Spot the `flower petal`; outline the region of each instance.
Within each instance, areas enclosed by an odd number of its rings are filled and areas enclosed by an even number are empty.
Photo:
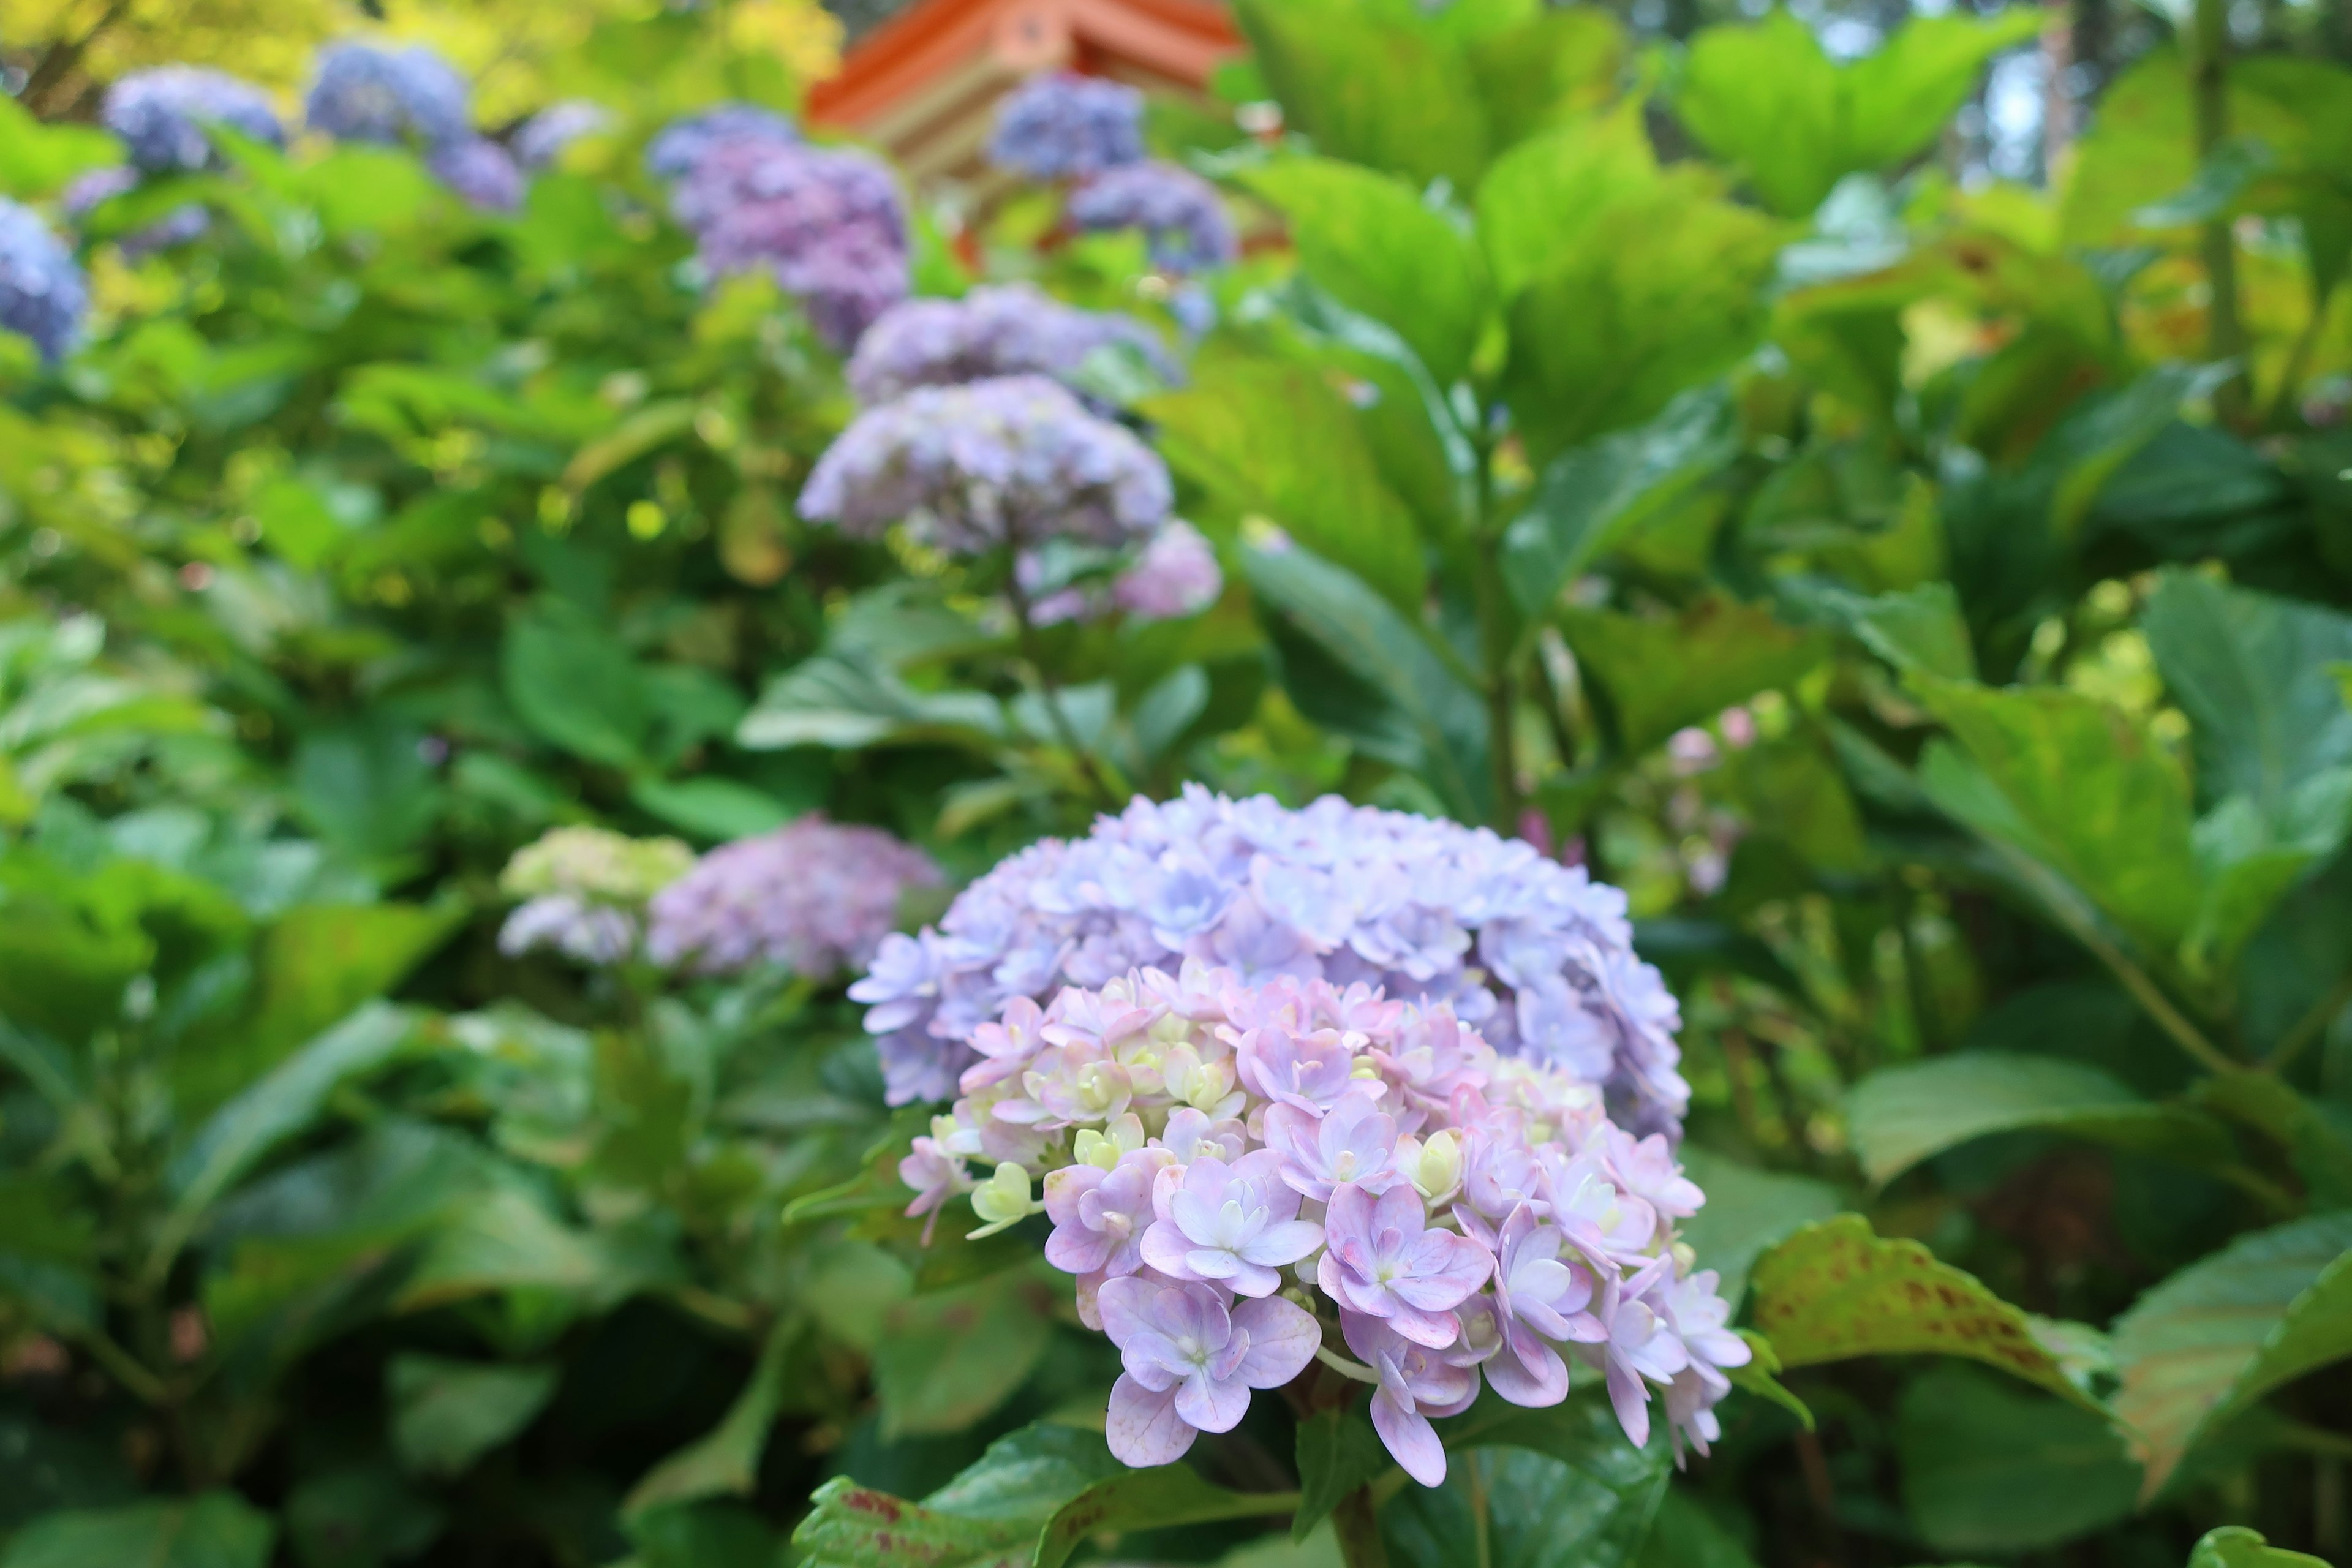
[[[1370,1408],[1373,1425],[1388,1450],[1407,1473],[1425,1486],[1435,1487],[1444,1484],[1447,1471],[1445,1452],[1428,1419],[1417,1414],[1407,1414],[1385,1388],[1375,1394]]]
[[[1249,1348],[1234,1374],[1250,1388],[1276,1388],[1290,1381],[1308,1364],[1320,1343],[1320,1329],[1312,1314],[1279,1297],[1242,1302],[1232,1310],[1234,1331],[1249,1335]]]
[[[1189,1450],[1198,1430],[1182,1419],[1176,1411],[1177,1390],[1150,1391],[1124,1375],[1114,1385],[1108,1402],[1105,1434],[1112,1455],[1130,1467],[1144,1468],[1171,1463]]]

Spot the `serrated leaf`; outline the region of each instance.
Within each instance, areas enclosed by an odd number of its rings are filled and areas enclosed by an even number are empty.
[[[1024,1273],[1008,1271],[950,1289],[920,1294],[892,1307],[874,1362],[875,1384],[880,1399],[882,1431],[888,1437],[958,1431],[996,1408],[1018,1388],[1045,1354],[1053,1334],[1048,1297],[1042,1287]],[[949,1224],[961,1223],[961,1216],[950,1215]]]
[[[1877,1237],[1864,1216],[1848,1214],[1801,1230],[1766,1254],[1753,1270],[1754,1321],[1769,1336],[1784,1366],[1796,1367],[1865,1355],[1922,1353],[1962,1356],[1984,1362],[2095,1413],[2104,1408],[2070,1381],[2057,1359],[2039,1342],[2025,1314],[1999,1298],[1971,1275],[1940,1262],[1917,1242]]]
[[[2315,1215],[2238,1238],[2224,1249],[2183,1268],[2147,1292],[2115,1325],[2115,1354],[2122,1383],[2114,1403],[2117,1415],[2131,1426],[2147,1468],[2143,1496],[2154,1496],[2200,1439],[2266,1393],[2320,1366],[2352,1354],[2352,1211]]]
[[[1449,1453],[1448,1482],[1439,1489],[1407,1487],[1381,1512],[1381,1527],[1393,1562],[1402,1568],[1451,1568],[1452,1564],[1484,1561],[1522,1568],[1618,1568],[1635,1558],[1664,1496],[1672,1469],[1669,1440],[1658,1422],[1645,1448],[1629,1443],[1607,1401],[1590,1390],[1549,1408],[1524,1409],[1501,1402],[1489,1392],[1466,1414],[1436,1423]]]
[[[2206,1166],[2228,1160],[2233,1152],[2225,1128],[2192,1108],[2149,1101],[2093,1066],[2046,1057],[1970,1050],[1880,1069],[1853,1088],[1849,1101],[1849,1130],[1866,1176],[1881,1185],[1920,1162],[1976,1138],[2001,1131],[2034,1129],[2067,1133],[2116,1147]]]
[[[811,1568],[1018,1568],[1029,1561],[1037,1527],[1030,1522],[968,1519],[926,1509],[840,1476],[820,1486],[811,1499],[811,1510],[793,1532],[793,1544]]]
[[[1783,1368],[1769,1340],[1752,1330],[1737,1331],[1751,1351],[1749,1362],[1727,1373],[1734,1386],[1776,1404],[1796,1417],[1808,1433],[1816,1429],[1816,1421],[1809,1406],[1778,1380]]]
[[[1843,1206],[1836,1188],[1811,1178],[1765,1171],[1686,1142],[1679,1152],[1687,1176],[1707,1194],[1707,1202],[1679,1227],[1680,1238],[1693,1247],[1699,1268],[1717,1271],[1719,1294],[1737,1310],[1747,1291],[1750,1268],[1761,1251],[1801,1227],[1830,1218]]]

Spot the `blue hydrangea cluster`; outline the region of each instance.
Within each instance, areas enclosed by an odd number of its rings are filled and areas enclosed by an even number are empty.
[[[1144,157],[1142,128],[1143,96],[1138,89],[1104,79],[1058,72],[1034,77],[1003,100],[988,150],[990,161],[1002,168],[1036,179],[1084,178]]]
[[[861,340],[846,371],[851,388],[863,404],[880,405],[919,386],[951,384],[995,376],[1032,374],[1062,378],[1076,371],[1095,350],[1118,345],[1135,349],[1164,379],[1174,380],[1179,373],[1156,335],[1144,323],[1121,314],[1084,310],[1061,303],[1029,284],[980,287],[960,300],[912,299],[890,308]]]
[[[588,100],[567,100],[546,107],[531,116],[513,133],[512,151],[521,167],[535,172],[551,166],[571,143],[607,129],[614,121],[609,110]]]
[[[46,360],[54,363],[68,352],[78,335],[89,302],[85,279],[69,250],[36,214],[14,201],[0,196],[0,328],[29,337]]]
[[[1232,971],[1244,985],[1284,976],[1378,988],[1391,999],[1445,1005],[1500,1051],[1554,1065],[1601,1089],[1619,1125],[1677,1136],[1690,1090],[1677,1070],[1679,1007],[1657,972],[1634,955],[1624,893],[1491,831],[1326,798],[1294,811],[1264,795],[1237,802],[1193,785],[1164,805],[1139,798],[1080,840],[1041,840],[964,889],[937,928],[888,939],[850,995],[867,1005],[894,1102],[947,1099],[976,1057],[971,1043],[1018,997],[1046,1002],[1066,985],[1098,987],[1141,967],[1175,972],[1188,960]]]
[[[673,121],[653,138],[645,153],[646,168],[659,180],[677,181],[690,174],[706,153],[721,142],[744,140],[765,140],[786,145],[796,145],[803,139],[792,120],[773,110],[744,103],[724,103]]]
[[[441,182],[478,211],[509,213],[520,206],[524,190],[524,177],[514,157],[499,143],[481,137],[470,137],[434,148],[427,155],[427,166]]]
[[[224,72],[185,66],[169,66],[131,73],[114,83],[104,96],[102,121],[124,142],[131,164],[145,174],[201,170],[218,163],[209,131],[222,124],[247,137],[274,145],[284,144],[284,131],[268,100],[258,89]]]
[[[321,51],[306,103],[306,118],[311,128],[340,141],[388,144],[415,141],[434,148],[462,141],[472,134],[469,90],[464,79],[436,54],[422,47],[394,48],[347,40]]]
[[[1170,476],[1160,458],[1125,427],[1094,415],[1062,385],[1042,376],[995,377],[956,386],[921,387],[858,416],[819,460],[799,499],[801,515],[870,539],[903,520],[923,543],[953,554],[981,554],[1007,545],[1024,549],[1057,535],[1110,548],[1146,537],[1167,521],[1173,494]]]
[[[202,237],[210,227],[210,214],[199,204],[190,203],[175,208],[162,217],[117,241],[125,257],[132,258],[184,244]],[[140,170],[127,164],[98,169],[77,178],[61,195],[60,205],[67,216],[79,222],[107,202],[137,188],[142,180]]]
[[[756,270],[768,272],[784,290],[801,299],[820,335],[845,353],[882,313],[905,297],[908,287],[906,222],[896,182],[887,165],[860,152],[807,147],[761,133],[719,139],[702,151],[673,195],[674,212],[698,240],[698,259],[713,277]]]
[[[1182,276],[1232,261],[1237,252],[1236,238],[1218,191],[1209,182],[1176,165],[1155,161],[1121,165],[1087,180],[1072,193],[1066,210],[1069,223],[1080,231],[1101,232],[1139,229],[1144,233],[1154,266]]]

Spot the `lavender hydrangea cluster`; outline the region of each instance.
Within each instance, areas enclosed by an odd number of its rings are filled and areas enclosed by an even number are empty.
[[[574,100],[555,103],[534,113],[513,133],[512,149],[515,159],[523,169],[536,172],[551,166],[572,143],[608,129],[614,121],[610,110],[593,101]]]
[[[936,887],[943,880],[939,868],[923,852],[877,828],[838,825],[811,814],[773,832],[728,844],[703,856],[691,870],[652,898],[646,952],[656,963],[711,974],[738,972],[760,963],[779,964],[803,977],[822,979],[848,968],[862,968],[899,922],[902,902],[911,889]]]
[[[105,93],[102,121],[124,143],[131,164],[145,174],[202,170],[219,162],[211,137],[211,127],[222,124],[248,138],[282,147],[284,130],[268,99],[258,89],[224,72],[185,66],[167,66],[131,73],[116,81]]]
[[[1032,374],[1066,378],[1097,350],[1116,346],[1134,349],[1165,379],[1173,381],[1179,373],[1155,333],[1130,316],[1071,308],[1027,284],[979,287],[961,299],[913,299],[891,307],[861,339],[846,370],[850,387],[863,404],[885,403],[919,386],[950,384],[995,376]]]
[[[1069,223],[1080,231],[1103,232],[1135,229],[1142,230],[1154,266],[1182,276],[1231,261],[1238,252],[1234,232],[1216,188],[1207,181],[1178,166],[1157,161],[1122,165],[1088,179],[1072,193],[1066,210]]]
[[[1017,560],[1014,571],[1034,593],[1030,611],[1032,622],[1041,626],[1097,619],[1116,608],[1140,621],[1183,618],[1201,613],[1218,601],[1224,583],[1214,551],[1205,537],[1181,518],[1171,518],[1148,542],[1134,561],[1101,589],[1075,584],[1046,594],[1035,594],[1044,575],[1041,559],[1033,552]]]
[[[1139,798],[1082,839],[1041,841],[1003,862],[961,894],[937,926],[883,942],[870,973],[851,988],[878,1043],[894,1102],[948,1099],[991,1027],[1017,998],[1047,999],[1064,985],[1099,986],[1139,967],[1174,968],[1187,958],[1232,969],[1246,985],[1284,977],[1377,986],[1393,997],[1445,1005],[1502,1052],[1552,1065],[1604,1089],[1612,1116],[1638,1131],[1677,1135],[1690,1090],[1677,1070],[1679,1007],[1656,971],[1634,955],[1623,893],[1492,831],[1325,798],[1294,811],[1264,795],[1236,802],[1192,784],[1165,805]]]
[[[390,144],[412,141],[435,148],[461,141],[471,135],[470,93],[462,77],[436,54],[422,47],[394,48],[345,40],[321,51],[306,102],[306,118],[311,128],[340,141]]]
[[[598,827],[569,826],[554,829],[516,853],[500,875],[501,890],[521,900],[503,923],[499,939],[501,951],[512,956],[541,950],[556,952],[582,963],[603,967],[622,962],[637,950],[646,900],[691,870],[695,859],[690,847],[674,837],[635,839]]]
[[[871,538],[903,519],[921,542],[953,554],[980,554],[1003,546],[1025,547],[1059,535],[1110,548],[1144,537],[1168,520],[1173,488],[1163,462],[1128,429],[1088,412],[1066,388],[1039,375],[988,378],[961,385],[921,387],[858,416],[818,461],[799,500],[802,516]]]
[[[1063,71],[1034,76],[1002,101],[988,149],[989,161],[1001,168],[1040,180],[1083,178],[1144,157],[1142,128],[1143,95],[1136,89],[1106,79]]]
[[[1430,1419],[1466,1410],[1484,1386],[1522,1407],[1558,1405],[1569,1393],[1570,1359],[1599,1372],[1629,1440],[1647,1443],[1654,1391],[1661,1394],[1674,1442],[1705,1451],[1721,1433],[1714,1410],[1751,1350],[1727,1324],[1730,1308],[1674,1228],[1706,1202],[1659,1134],[1638,1140],[1606,1119],[1599,1089],[1561,1066],[1501,1056],[1446,1005],[1389,1001],[1376,987],[1276,973],[1260,982],[1188,958],[1175,976],[1151,968],[1061,991],[1047,1009],[1021,995],[975,1032],[959,1100],[900,1163],[917,1216],[967,1193],[985,1235],[1043,1211],[1053,1222],[1045,1259],[1076,1278],[1078,1315],[1118,1346],[1123,1370],[1109,1396],[1106,1431],[1114,1455],[1137,1468],[1173,1462],[1201,1433],[1230,1431],[1245,1415],[1252,1391],[1283,1386],[1315,1361],[1371,1386],[1370,1419],[1391,1455],[1424,1486],[1444,1482],[1447,1458]]]
[[[862,153],[801,146],[764,133],[720,137],[700,151],[673,195],[674,211],[698,239],[700,262],[714,276],[764,269],[785,290],[802,300],[821,336],[845,352],[875,320],[906,295],[908,284],[906,223],[896,182],[887,165]]]
[[[788,146],[800,144],[802,138],[793,121],[775,111],[746,103],[724,103],[674,121],[655,136],[646,150],[645,159],[647,171],[663,181],[677,181],[691,174],[708,151],[721,142],[761,139]]]
[[[520,205],[524,192],[524,177],[514,157],[501,144],[482,137],[471,136],[434,148],[427,155],[427,166],[436,178],[472,207],[484,212],[511,213]]]
[[[0,329],[20,333],[31,340],[44,359],[54,363],[69,351],[79,333],[89,303],[85,279],[69,250],[36,214],[15,201],[0,196]]]

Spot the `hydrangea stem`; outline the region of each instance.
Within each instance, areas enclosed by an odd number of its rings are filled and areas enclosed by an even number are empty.
[[[1036,680],[1040,700],[1058,740],[1070,751],[1080,771],[1108,809],[1116,811],[1125,805],[1129,792],[1115,787],[1105,764],[1081,742],[1062,704],[1059,686],[1043,652],[1029,598],[1016,570],[1008,574],[1005,589],[1013,610],[1020,648]]]
[[[1388,1556],[1378,1527],[1376,1505],[1370,1487],[1365,1485],[1343,1496],[1334,1509],[1331,1517],[1342,1559],[1349,1568],[1388,1568]]]
[[[2216,410],[2228,424],[2242,420],[2248,405],[2247,343],[2239,305],[2231,219],[2225,214],[2208,218],[2202,228],[2201,249],[2209,281],[2209,356],[2215,360],[2238,362],[2231,379],[2215,393]],[[2227,60],[2230,38],[2226,0],[2196,0],[2189,37],[2191,97],[2196,149],[2200,166],[2210,163],[2229,133]]]

